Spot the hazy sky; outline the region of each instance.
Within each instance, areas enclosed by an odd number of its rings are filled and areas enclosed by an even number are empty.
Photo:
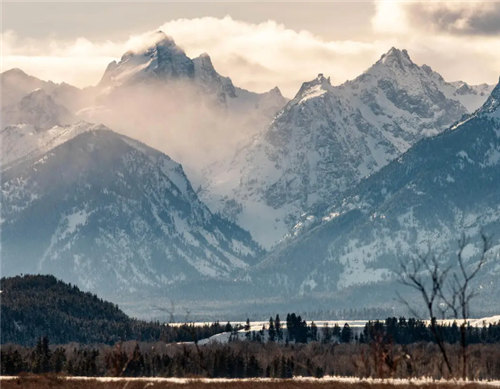
[[[358,2],[333,2],[311,3],[287,2],[182,2],[153,2],[145,3],[123,2],[57,2],[15,2],[2,3],[2,71],[16,66],[35,76],[59,82],[63,81],[80,86],[92,85],[98,82],[107,64],[141,41],[146,33],[160,28],[174,39],[192,57],[208,52],[220,74],[231,77],[236,85],[258,91],[264,91],[278,85],[287,96],[292,97],[302,83],[321,73],[330,76],[334,84],[356,77],[393,46],[406,49],[417,64],[428,64],[450,81],[461,79],[471,83],[496,83],[500,74],[500,2]]]

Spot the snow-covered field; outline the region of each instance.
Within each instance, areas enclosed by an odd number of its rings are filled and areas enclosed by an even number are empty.
[[[342,328],[346,323],[356,332],[362,330],[368,321],[369,320],[353,320],[349,321],[339,320],[318,320],[320,321],[307,321],[308,325],[314,322],[319,329],[326,326],[332,328],[336,325]],[[198,344],[202,345],[216,343],[228,343],[231,333],[229,332],[223,332],[225,333],[216,334],[209,338],[200,340]],[[476,326],[480,327],[484,325],[495,324],[500,323],[500,315],[477,319],[470,319],[469,322],[471,326]],[[267,329],[269,325],[269,321],[255,321],[250,323],[250,331],[259,331],[265,328],[264,335],[264,341],[267,337]],[[240,340],[244,340],[247,330],[241,330],[237,333]],[[439,323],[451,325],[455,320],[438,320]],[[196,322],[191,324],[197,326],[210,325],[210,322]],[[238,325],[245,326],[246,322],[230,322],[233,326]],[[168,325],[178,326],[185,323],[172,323]],[[282,321],[282,325],[286,332],[286,321]],[[221,324],[225,324],[222,321]]]
[[[369,320],[305,320],[309,326],[313,321],[317,327],[323,327],[327,325],[330,327],[334,327],[336,325],[342,327],[346,324],[353,328],[363,328]],[[473,318],[468,320],[472,326],[482,326],[484,322],[486,325],[500,323],[500,315],[494,316],[476,319]],[[268,327],[270,321],[250,321],[250,331],[256,331],[261,330],[263,326]],[[196,326],[210,325],[214,322],[194,322],[188,324],[193,324]],[[450,319],[446,320],[438,320],[438,323],[445,324],[452,324],[455,319]],[[231,321],[230,324],[234,326],[239,325],[244,326],[246,322]],[[286,326],[286,317],[282,317],[281,320],[282,326]],[[180,326],[186,323],[169,323],[170,326]],[[220,321],[221,325],[225,323],[225,321]]]

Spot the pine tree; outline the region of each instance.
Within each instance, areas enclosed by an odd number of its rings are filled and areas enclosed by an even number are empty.
[[[269,332],[268,330],[269,337],[269,341],[274,342],[276,337],[275,323],[274,322],[272,317],[270,317],[269,322]]]
[[[352,331],[350,327],[346,322],[343,328],[341,335],[341,339],[342,343],[348,343],[351,341],[352,337]]]
[[[312,341],[317,341],[318,334],[318,330],[316,324],[315,326],[314,320],[311,324],[310,331],[310,336]]]
[[[32,361],[32,371],[37,374],[49,372],[51,367],[50,365],[51,353],[49,347],[49,342],[48,338],[44,336],[45,337],[39,338],[37,343],[33,352]]]
[[[279,314],[277,314],[275,319],[275,323],[276,333],[278,341],[282,341],[283,339],[283,333],[280,319]]]
[[[329,323],[326,323],[322,330],[322,343],[327,344],[328,344],[331,342],[332,338],[332,331],[328,324]]]

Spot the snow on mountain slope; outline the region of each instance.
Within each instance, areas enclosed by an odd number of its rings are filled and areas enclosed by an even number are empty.
[[[255,239],[268,248],[278,241],[306,210],[326,202],[336,194],[352,187],[362,178],[380,169],[424,137],[436,135],[466,114],[468,110],[456,99],[446,96],[442,89],[448,84],[427,66],[420,67],[412,62],[406,51],[393,48],[375,64],[356,79],[335,87],[321,74],[314,80],[304,83],[294,99],[279,113],[271,124],[249,144],[237,151],[235,156],[212,166],[205,174],[202,196],[212,209],[236,221],[251,232]]]
[[[42,89],[35,89],[22,98],[20,102],[11,106],[3,107],[2,112],[2,128],[15,124],[24,124],[31,125],[40,130],[47,129],[59,124],[60,125],[75,123],[76,119],[64,106],[58,104]]]
[[[167,156],[141,143],[100,127],[95,127],[51,149],[46,153],[17,164],[2,173],[1,193],[2,259],[2,275],[25,273],[48,273],[103,295],[149,291],[164,292],[186,281],[193,282],[197,279],[225,279],[238,269],[243,269],[253,263],[260,250],[246,231],[212,213],[197,197],[183,171],[182,167]]]
[[[96,100],[96,104],[79,112],[79,116],[86,120],[103,123],[116,130],[160,149],[178,160],[190,171],[197,171],[221,157],[233,152],[236,144],[258,132],[273,119],[276,113],[287,103],[277,88],[262,94],[254,93],[235,87],[230,79],[217,73],[209,56],[205,53],[194,59],[188,58],[183,50],[169,37],[160,31],[152,35],[150,45],[125,53],[119,61],[109,64],[98,87],[101,91]]]
[[[16,164],[29,159],[36,158],[65,142],[84,132],[104,129],[104,126],[83,122],[79,122],[72,125],[58,126],[45,130],[40,130],[29,124],[21,124],[12,126],[8,126],[0,132],[1,155],[0,162],[0,169],[5,170]]]
[[[467,108],[470,113],[474,112],[476,110],[482,106],[495,87],[495,85],[482,84],[478,85],[468,85],[467,83],[460,81],[456,82],[451,82],[450,84],[457,89],[453,93],[454,98],[458,100],[463,105]]]
[[[362,305],[369,300],[375,304],[387,304],[387,295],[400,287],[394,280],[393,271],[398,269],[399,260],[431,248],[435,253],[443,253],[444,262],[456,254],[458,238],[463,231],[471,239],[464,253],[468,266],[473,265],[480,248],[478,234],[481,228],[493,238],[489,259],[472,287],[481,294],[479,300],[475,300],[475,307],[491,307],[491,300],[500,298],[500,238],[498,234],[500,222],[500,83],[483,106],[474,114],[435,137],[422,140],[395,161],[363,180],[355,187],[335,199],[325,213],[314,215],[315,222],[295,235],[287,238],[245,278],[253,280],[255,290],[268,290],[278,288],[286,293],[315,294],[323,295],[344,293],[352,296]]]

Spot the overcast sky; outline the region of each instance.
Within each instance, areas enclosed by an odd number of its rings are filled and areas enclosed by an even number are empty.
[[[500,2],[352,2],[301,3],[297,2],[230,2],[159,2],[139,3],[123,2],[91,3],[2,2],[2,72],[16,66],[35,76],[59,82],[64,81],[81,87],[98,83],[107,64],[141,41],[148,32],[160,29],[172,37],[192,57],[207,51],[220,74],[231,77],[235,85],[258,91],[264,91],[278,85],[287,96],[292,97],[303,82],[312,79],[319,73],[331,76],[332,84],[339,84],[360,74],[393,46],[407,49],[412,59],[419,65],[426,63],[450,81],[462,79],[470,83],[496,83],[500,74]]]

